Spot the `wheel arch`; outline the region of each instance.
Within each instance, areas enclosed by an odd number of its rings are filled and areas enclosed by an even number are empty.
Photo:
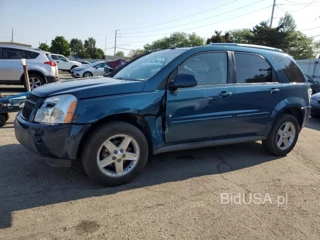
[[[47,83],[47,80],[45,76],[41,71],[37,70],[28,70],[28,75],[34,74],[38,74],[39,75],[44,79],[44,83]],[[23,85],[25,82],[25,77],[24,73],[23,73],[20,78],[20,81]]]
[[[288,114],[294,116],[297,120],[299,124],[300,130],[301,130],[303,125],[304,119],[304,113],[301,107],[302,106],[290,106],[283,108],[279,113],[275,121],[274,120],[274,124],[278,118],[282,115],[284,114]]]
[[[82,75],[83,78],[85,74],[88,73],[90,73],[93,77],[93,73],[90,71],[85,71]]]
[[[112,121],[120,121],[128,123],[133,125],[139,129],[145,136],[147,140],[148,144],[149,151],[149,155],[153,155],[153,147],[152,136],[149,125],[143,116],[133,113],[122,113],[118,114],[110,115],[99,120],[91,125],[89,129],[87,129],[80,142],[78,149],[77,157],[80,157],[82,149],[83,149],[86,142],[86,139],[100,126]]]

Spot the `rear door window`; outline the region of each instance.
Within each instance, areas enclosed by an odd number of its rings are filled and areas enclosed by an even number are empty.
[[[24,51],[24,57],[27,59],[34,59],[38,57],[39,55],[39,53],[30,51]]]
[[[235,53],[237,83],[260,83],[271,82],[273,81],[272,74],[272,69],[271,65],[267,62],[265,58],[259,55],[247,53]]]

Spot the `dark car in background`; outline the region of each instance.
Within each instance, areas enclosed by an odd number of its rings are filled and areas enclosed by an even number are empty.
[[[312,79],[309,75],[305,74],[305,76],[307,80],[308,84],[309,83],[312,90],[312,94],[314,94],[320,92],[320,82]]]
[[[316,118],[320,118],[320,93],[315,93],[317,94],[312,95],[310,104],[311,106],[311,112],[310,116]]]
[[[71,160],[81,161],[87,174],[96,181],[105,185],[115,185],[127,183],[135,178],[143,169],[149,156],[166,152],[261,140],[266,151],[277,156],[284,156],[294,148],[300,132],[309,117],[311,91],[300,69],[292,58],[278,49],[260,46],[236,44],[212,44],[200,47],[163,50],[149,53],[112,72],[108,77],[83,80],[63,81],[35,89],[28,98],[23,109],[17,116],[15,122],[15,132],[17,140],[24,146],[34,152],[46,157],[49,164],[57,166],[71,166]]]

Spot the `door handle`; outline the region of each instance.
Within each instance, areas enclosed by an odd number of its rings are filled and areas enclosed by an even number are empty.
[[[225,97],[233,95],[232,94],[232,92],[230,92],[222,91],[219,95],[221,97]]]
[[[59,63],[59,61],[56,62]]]
[[[274,88],[273,87],[270,91],[271,95],[272,94],[279,92],[280,92],[280,89]]]

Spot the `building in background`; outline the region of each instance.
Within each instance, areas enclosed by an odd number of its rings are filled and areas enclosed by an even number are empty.
[[[0,44],[12,45],[26,47],[32,47],[32,45],[20,43],[12,42],[0,42]]]

